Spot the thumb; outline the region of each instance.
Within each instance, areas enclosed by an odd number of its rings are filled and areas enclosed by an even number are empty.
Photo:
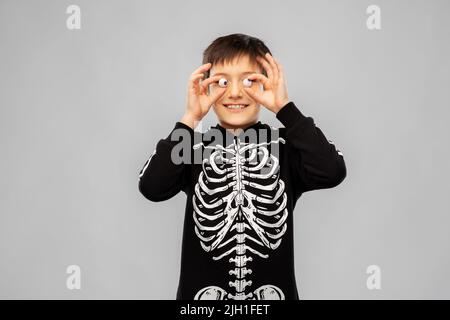
[[[219,90],[210,97],[210,103],[208,104],[212,105],[213,104],[225,93],[226,89],[227,88],[220,88]]]
[[[262,104],[261,100],[260,95],[256,93],[250,88],[244,88],[245,92],[258,103]]]

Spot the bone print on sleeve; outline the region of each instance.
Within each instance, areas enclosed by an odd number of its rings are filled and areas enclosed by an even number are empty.
[[[303,192],[320,189],[331,188],[336,186],[342,182],[346,176],[346,167],[342,152],[336,148],[333,140],[328,140],[320,129],[315,124],[313,118],[304,116],[301,112],[291,100],[276,115],[277,119],[285,126],[287,141],[292,150],[290,157],[291,166],[297,181],[298,192]]]
[[[145,196],[148,200],[156,202],[170,199],[184,189],[187,183],[186,178],[186,173],[190,163],[175,163],[172,158],[172,151],[175,146],[180,143],[181,139],[179,137],[181,131],[182,137],[190,136],[190,141],[185,142],[192,146],[193,140],[193,129],[181,122],[176,122],[175,126],[166,138],[160,140],[140,171],[138,181],[138,187],[141,194]],[[187,130],[184,135],[181,130]],[[191,149],[188,147],[182,150]],[[178,130],[176,135],[175,130]]]

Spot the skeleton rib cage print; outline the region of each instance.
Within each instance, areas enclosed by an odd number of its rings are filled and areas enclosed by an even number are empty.
[[[270,283],[251,290],[252,261],[256,258],[268,259],[271,250],[277,250],[287,229],[288,211],[286,207],[287,197],[285,190],[285,183],[280,177],[279,159],[266,148],[271,144],[286,142],[281,136],[272,141],[259,143],[246,143],[235,137],[233,143],[225,147],[219,144],[205,146],[202,142],[193,146],[194,150],[200,148],[211,149],[210,155],[204,158],[192,200],[193,208],[194,230],[204,251],[212,253],[212,259],[217,261],[222,260],[231,265],[228,274],[230,278],[228,289],[213,285],[202,288],[195,295],[194,300],[217,300],[285,300],[285,295],[280,288]]]

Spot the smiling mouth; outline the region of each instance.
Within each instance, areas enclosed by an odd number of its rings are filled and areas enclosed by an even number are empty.
[[[243,109],[249,106],[249,104],[223,104],[225,108],[232,110],[236,110]]]

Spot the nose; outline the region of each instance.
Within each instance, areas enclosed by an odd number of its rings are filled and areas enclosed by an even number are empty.
[[[235,80],[235,81],[230,82],[229,89],[230,87],[230,97],[233,98],[237,98],[242,97],[242,81]]]

